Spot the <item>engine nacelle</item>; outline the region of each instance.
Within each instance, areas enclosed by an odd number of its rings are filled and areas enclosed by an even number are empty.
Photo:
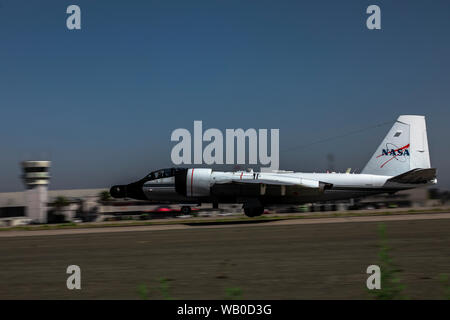
[[[176,174],[175,179],[175,190],[180,194],[184,196],[191,197],[205,197],[210,195],[211,181],[211,177],[212,169],[202,168],[192,168],[183,170]]]

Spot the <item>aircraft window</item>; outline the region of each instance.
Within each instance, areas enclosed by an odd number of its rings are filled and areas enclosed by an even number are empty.
[[[146,176],[146,179],[151,180],[175,176],[176,173],[184,169],[182,168],[167,168],[169,169],[164,169],[152,172]]]

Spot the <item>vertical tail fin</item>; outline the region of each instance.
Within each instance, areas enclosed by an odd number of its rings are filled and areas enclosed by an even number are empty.
[[[397,120],[389,132],[364,168],[362,173],[392,176],[395,176],[416,168],[430,168],[430,161],[426,128],[425,117],[416,115],[401,115]]]

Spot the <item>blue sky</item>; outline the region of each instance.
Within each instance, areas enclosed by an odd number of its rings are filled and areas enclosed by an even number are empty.
[[[311,143],[396,119],[401,114],[426,114],[432,165],[438,168],[439,187],[450,188],[449,142],[450,58],[450,2],[446,1],[209,1],[44,1],[34,2],[0,0],[0,191],[22,190],[19,161],[26,159],[49,159],[53,161],[51,189],[103,187],[136,179],[157,168],[170,166],[171,132],[177,128],[193,129],[193,120],[202,120],[204,128],[280,128],[280,150],[303,145],[309,146],[280,153],[281,168],[305,171],[323,171],[327,169],[327,153],[335,155],[334,168],[343,171],[350,166],[360,171],[391,126],[386,125],[319,144]],[[80,5],[82,14],[82,30],[71,31],[66,28],[66,8],[71,4]],[[369,31],[366,27],[366,7],[372,4],[381,6],[382,30]]]

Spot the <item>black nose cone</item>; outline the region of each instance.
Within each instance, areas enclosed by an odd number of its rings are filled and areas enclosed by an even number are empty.
[[[114,198],[123,198],[127,197],[127,186],[125,185],[115,185],[110,188],[110,195]]]
[[[143,180],[139,180],[141,181],[134,182],[127,185],[126,186],[126,196],[133,199],[142,200],[148,200],[143,191],[143,184],[144,184]]]

